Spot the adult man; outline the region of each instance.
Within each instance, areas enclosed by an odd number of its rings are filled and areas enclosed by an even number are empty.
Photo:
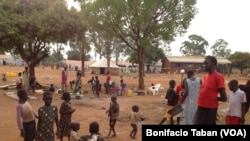
[[[226,103],[227,97],[225,90],[225,85],[224,78],[220,73],[216,71],[217,61],[217,59],[213,56],[207,56],[205,59],[204,63],[205,69],[208,73],[204,76],[199,95],[198,94],[197,104],[198,106],[195,119],[195,125],[204,124],[216,125],[216,120],[218,105],[219,105],[218,101],[222,101]],[[218,94],[219,92],[220,96],[218,98]]]

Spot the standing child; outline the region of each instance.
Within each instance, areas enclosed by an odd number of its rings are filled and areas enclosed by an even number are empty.
[[[77,131],[80,129],[80,125],[79,122],[71,122],[70,126],[69,126],[71,130],[70,132],[70,136],[69,141],[82,141],[80,136],[79,135]]]
[[[19,100],[18,104],[16,108],[17,112],[17,120],[18,128],[19,128],[21,132],[21,136],[24,137],[24,141],[33,141],[35,139],[36,131],[36,126],[35,117],[37,117],[34,113],[29,103],[27,102],[28,96],[27,92],[24,90],[19,90],[17,94],[19,99]]]
[[[62,79],[61,83],[62,87],[62,90],[65,91],[66,91],[67,85],[67,77],[68,75],[67,66],[64,66],[64,70],[63,68],[61,76],[62,78],[60,79]]]
[[[109,125],[110,127],[109,132],[107,138],[109,138],[112,131],[113,133],[111,137],[116,137],[115,125],[117,120],[119,116],[119,104],[117,102],[117,97],[116,95],[112,95],[111,97],[111,101],[109,109],[105,112],[108,113],[109,121]]]
[[[69,139],[70,135],[70,129],[69,127],[71,123],[72,112],[73,114],[75,111],[75,109],[72,109],[70,101],[71,99],[70,94],[67,92],[63,92],[62,98],[64,101],[61,105],[59,112],[60,114],[59,129],[60,129],[59,134],[60,132],[59,138],[60,136],[60,141],[62,141],[64,136],[68,137]]]
[[[239,89],[238,85],[238,81],[234,79],[230,81],[228,85],[230,90],[233,92],[228,96],[228,100],[229,104],[228,109],[226,115],[226,124],[229,125],[239,125],[244,123],[245,121],[245,109],[246,97],[245,92]]]
[[[141,120],[139,116],[139,112],[138,114],[139,110],[139,107],[137,105],[133,105],[132,107],[132,111],[130,115],[130,124],[132,128],[132,130],[130,134],[130,137],[133,139],[135,139],[135,137],[137,133],[137,126],[138,122],[142,121]]]
[[[123,95],[125,95],[126,83],[125,84],[123,79],[121,79],[120,82],[120,93],[121,97]],[[121,75],[121,77],[122,77],[122,76]]]
[[[80,71],[77,72],[77,77],[75,83],[75,87],[73,92],[76,93],[80,93],[81,95],[81,90],[82,80],[81,82],[82,72]]]
[[[177,105],[178,101],[178,95],[177,97],[176,93],[174,89],[176,84],[176,81],[174,80],[170,80],[169,83],[169,87],[166,94],[165,99],[167,99],[167,108],[165,116],[160,123],[161,126],[165,121],[168,118],[170,118],[170,124],[172,125],[174,124],[173,117],[167,112],[170,110],[176,105]]]
[[[47,91],[43,93],[43,100],[45,105],[39,108],[38,113],[38,117],[37,132],[36,141],[54,141],[55,139],[54,127],[54,123],[56,124],[57,130],[57,132],[59,128],[58,123],[58,110],[56,106],[53,106],[51,105],[53,97],[52,98],[52,93],[48,91]]]
[[[18,74],[18,79],[16,85],[17,91],[21,90],[22,88],[23,82],[22,73],[20,71]]]
[[[95,81],[95,77],[93,77],[87,82],[91,84],[92,94],[94,95],[96,93],[95,88],[95,83],[96,85]]]
[[[181,84],[176,87],[176,93],[178,97],[178,102],[183,105],[182,106],[184,109],[185,105],[185,101],[183,100],[182,102],[183,94],[184,96],[185,84],[186,78],[184,78]],[[176,115],[177,119],[176,118],[177,122],[177,125],[180,125],[181,119],[184,117],[183,112],[183,111]]]
[[[94,87],[97,97],[99,97],[99,94],[100,82],[98,78],[98,76],[96,76],[95,79],[95,86]]]

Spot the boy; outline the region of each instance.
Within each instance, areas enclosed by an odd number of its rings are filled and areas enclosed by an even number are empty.
[[[238,81],[234,79],[230,81],[228,85],[230,90],[232,92],[228,97],[229,106],[228,109],[226,116],[226,124],[229,125],[239,125],[244,123],[245,119],[245,109],[246,97],[245,92],[239,89],[238,85]]]
[[[24,141],[32,141],[35,139],[36,131],[36,124],[35,119],[37,116],[33,111],[29,103],[27,102],[28,96],[27,92],[24,90],[19,90],[17,94],[19,99],[19,100],[18,104],[16,108],[17,112],[17,120],[18,128],[19,128],[21,132],[21,136],[24,137]]]
[[[110,127],[109,132],[107,138],[109,138],[112,131],[113,133],[114,134],[110,137],[116,137],[115,125],[117,120],[119,116],[119,104],[117,103],[117,99],[116,95],[112,95],[111,98],[110,108],[105,112],[108,113],[108,117],[110,118],[109,121],[109,125]]]
[[[176,105],[177,105],[178,101],[178,95],[177,97],[176,93],[174,89],[176,84],[176,81],[174,80],[170,80],[169,82],[169,86],[170,86],[168,90],[167,91],[165,98],[166,100],[167,98],[167,111],[166,109],[167,113],[166,112],[165,116],[160,123],[161,126],[165,121],[168,118],[170,118],[170,124],[172,125],[174,124],[173,117],[167,112],[170,110]]]

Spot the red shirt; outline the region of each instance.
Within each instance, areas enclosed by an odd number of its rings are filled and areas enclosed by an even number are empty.
[[[218,108],[218,98],[217,100],[218,90],[220,88],[225,88],[225,86],[224,77],[220,74],[221,73],[215,72],[211,74],[206,74],[203,79],[203,81],[200,90],[200,94],[198,96],[197,102],[198,106],[206,108]]]
[[[109,83],[111,79],[111,75],[109,73],[106,78],[106,83]]]
[[[182,98],[184,93],[184,87],[183,89],[182,85],[178,85],[176,88],[176,93],[178,96],[178,100],[179,102]],[[184,101],[181,103],[185,103],[185,99]]]

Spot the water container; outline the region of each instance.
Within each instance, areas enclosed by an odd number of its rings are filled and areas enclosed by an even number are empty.
[[[128,96],[132,96],[132,90],[128,90],[127,95]]]

